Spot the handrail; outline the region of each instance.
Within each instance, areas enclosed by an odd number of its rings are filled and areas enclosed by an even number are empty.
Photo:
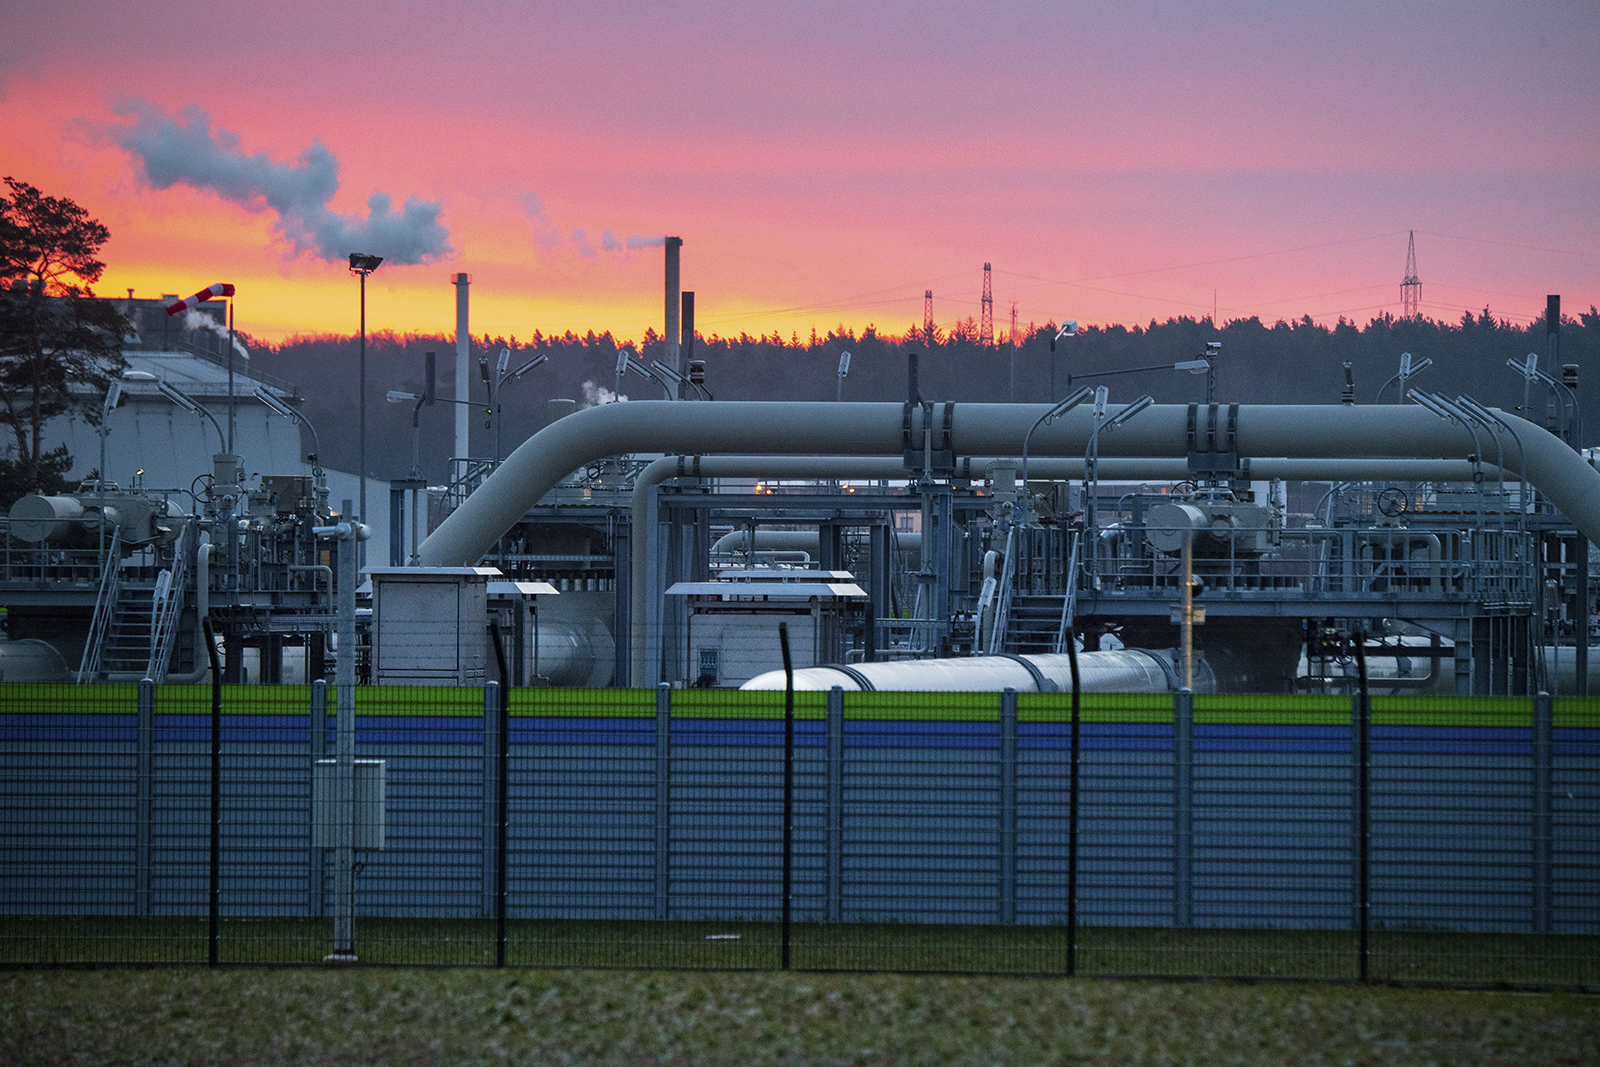
[[[77,683],[82,684],[95,680],[99,673],[103,646],[120,591],[121,570],[120,527],[114,527],[111,541],[104,558],[104,566],[91,625],[77,677]]]
[[[1073,625],[1075,618],[1077,583],[1077,573],[1082,532],[1074,529],[1073,534],[1063,601],[1063,609],[1053,650],[1057,654],[1064,654],[1067,635]]]
[[[165,682],[183,607],[188,575],[189,542],[193,523],[187,523],[184,527],[176,548],[172,568],[162,571],[153,594],[150,652],[146,676],[158,683]]]

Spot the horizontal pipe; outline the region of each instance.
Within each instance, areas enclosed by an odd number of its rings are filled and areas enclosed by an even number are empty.
[[[494,474],[425,540],[418,551],[424,566],[472,565],[545,494],[574,470],[599,458],[642,452],[898,457],[923,447],[922,419],[910,419],[910,441],[902,437],[903,405],[875,403],[723,402],[700,404],[635,402],[600,405],[556,421],[519,446]],[[1476,438],[1464,428],[1415,406],[1240,405],[1232,447],[1264,476],[1256,461],[1284,459],[1459,460],[1477,452]],[[1600,474],[1544,429],[1509,413],[1495,412],[1515,433],[1502,442],[1505,469],[1527,470],[1529,480],[1592,540],[1600,540]],[[957,456],[1017,455],[1029,430],[1049,409],[1046,405],[939,404],[931,425],[950,425],[950,445]],[[1180,459],[1191,452],[1187,405],[1154,405],[1099,439],[1100,454],[1107,459]],[[1094,424],[1093,415],[1081,407],[1034,433],[1029,448],[1037,456],[1082,456]]]

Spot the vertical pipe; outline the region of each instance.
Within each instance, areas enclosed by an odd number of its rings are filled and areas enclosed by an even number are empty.
[[[151,863],[153,759],[153,720],[155,700],[155,683],[148,677],[139,682],[137,707],[136,806],[136,880],[135,885],[136,915],[143,917],[150,914],[152,873]]]
[[[1067,942],[1066,975],[1071,978],[1077,974],[1077,954],[1076,949],[1079,834],[1080,826],[1080,700],[1081,680],[1074,633],[1070,627],[1066,630],[1064,644],[1068,654],[1072,688],[1070,707],[1068,826],[1067,863]]]
[[[655,838],[654,919],[665,921],[670,917],[670,833],[671,819],[670,791],[671,752],[670,715],[671,687],[667,682],[656,685],[654,824]]]
[[[781,969],[789,971],[791,963],[791,923],[792,917],[794,750],[794,692],[793,669],[787,624],[780,621],[779,636],[786,679],[785,696],[783,789],[782,834]]]
[[[318,676],[311,684],[309,716],[310,721],[309,740],[309,751],[313,768],[325,756],[327,725],[327,680]],[[308,902],[307,915],[314,918],[322,916],[325,904],[325,858],[323,850],[313,845],[308,856]]]
[[[469,294],[470,276],[465,273],[458,273],[453,277],[456,288],[456,329],[455,400],[466,401],[470,396],[469,358],[470,354],[469,310]],[[470,456],[470,407],[464,403],[456,403],[455,408],[454,457],[463,460]]]
[[[1355,713],[1358,737],[1357,748],[1357,884],[1359,939],[1359,980],[1365,985],[1370,979],[1371,843],[1371,707],[1365,651],[1366,634],[1358,630],[1352,636],[1358,672],[1358,689],[1355,701]]]
[[[680,237],[668,236],[664,240],[665,254],[665,275],[663,352],[662,363],[677,370],[681,377],[686,377],[687,369],[680,361],[680,252],[683,241]],[[683,387],[680,383],[678,387],[678,397],[683,398]]]
[[[1192,744],[1193,694],[1189,689],[1180,689],[1174,698],[1174,922],[1178,928],[1187,928],[1193,924],[1193,748]]]
[[[208,899],[208,966],[218,966],[220,953],[220,883],[221,797],[221,695],[222,677],[211,620],[207,617],[203,620],[203,631],[207,646],[212,678],[211,745],[210,762],[210,821]]]
[[[843,787],[843,740],[844,700],[842,688],[834,685],[828,692],[826,733],[827,753],[827,776],[826,851],[827,873],[826,893],[827,899],[826,915],[829,922],[842,922],[843,836],[844,792]]]
[[[1552,932],[1553,906],[1553,847],[1552,790],[1553,698],[1548,692],[1541,692],[1535,697],[1533,710],[1532,796],[1532,877],[1533,899],[1532,929],[1535,934],[1548,934]]]
[[[1017,817],[1017,692],[1008,686],[1000,695],[1000,747],[998,773],[999,799],[998,884],[999,922],[1008,925],[1016,922],[1016,880],[1017,868],[1016,845]]]

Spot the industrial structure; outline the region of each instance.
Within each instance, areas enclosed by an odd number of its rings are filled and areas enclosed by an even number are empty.
[[[1581,448],[1573,366],[1558,367],[1556,344],[1517,367],[1555,402],[1545,426],[1472,401],[1408,390],[1404,358],[1394,404],[1277,407],[1232,404],[1215,397],[1215,343],[1187,364],[1208,373],[1208,404],[1115,403],[1103,387],[1047,404],[974,404],[921,397],[912,355],[905,403],[712,402],[693,348],[693,295],[679,291],[680,238],[666,238],[666,359],[641,370],[678,399],[600,405],[558,419],[502,458],[455,460],[460,479],[432,492],[442,521],[422,540],[397,484],[387,518],[397,536],[371,536],[356,649],[359,679],[381,684],[474,684],[502,669],[513,685],[753,686],[777,664],[776,624],[802,636],[803,668],[825,665],[856,688],[1063,688],[1055,656],[1082,651],[1089,687],[1256,692],[1330,692],[1350,685],[1349,640],[1359,634],[1383,688],[1462,694],[1588,693],[1593,605],[1588,544],[1600,535],[1600,476]],[[153,311],[129,301],[142,339],[130,344],[121,411],[113,397],[98,443],[69,426],[68,442],[79,457],[116,442],[102,468],[128,477],[87,479],[70,495],[25,497],[11,512],[0,592],[9,615],[13,672],[51,646],[78,680],[199,679],[206,669],[196,636],[207,617],[224,639],[229,677],[281,680],[284,646],[305,648],[305,678],[331,677],[337,555],[355,542],[318,537],[351,496],[305,460],[288,392],[231,367],[225,394],[218,355],[182,350]],[[458,333],[465,339],[467,277],[457,275]],[[490,623],[509,646],[508,667],[498,668]],[[428,633],[400,620],[421,613]],[[213,410],[230,410],[226,435]]]

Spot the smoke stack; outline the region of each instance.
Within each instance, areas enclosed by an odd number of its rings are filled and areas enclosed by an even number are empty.
[[[470,276],[465,273],[457,273],[454,278],[456,289],[456,344],[455,397],[459,402],[469,399],[470,380],[469,371],[470,338],[469,327],[469,294]],[[462,402],[455,405],[455,435],[454,458],[470,457],[469,420],[470,409]]]
[[[1549,360],[1549,372],[1552,376],[1556,375],[1560,367],[1559,339],[1561,310],[1560,311],[1561,298],[1559,294],[1547,295],[1546,323],[1547,335],[1547,353]]]
[[[680,250],[683,243],[681,237],[669,236],[664,239],[665,259],[665,328],[663,338],[664,349],[662,362],[675,370],[682,376],[686,375],[686,367],[682,364],[679,342],[680,321],[679,316],[680,288]],[[679,394],[681,399],[683,387],[679,385]]]

